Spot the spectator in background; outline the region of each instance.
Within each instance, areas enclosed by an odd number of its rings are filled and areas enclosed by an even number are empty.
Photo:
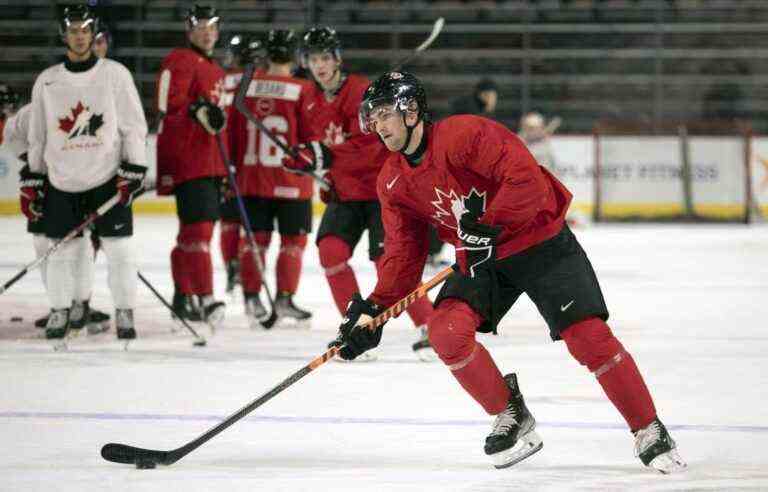
[[[452,105],[452,114],[474,114],[494,119],[495,114],[498,102],[498,87],[492,79],[488,78],[484,78],[477,83],[473,92],[470,96],[464,96],[455,100]]]

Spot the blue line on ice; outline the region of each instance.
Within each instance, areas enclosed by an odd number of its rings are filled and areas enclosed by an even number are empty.
[[[370,418],[364,417],[332,417],[272,416],[256,415],[246,419],[253,422],[324,424],[365,424],[415,426],[489,426],[489,420],[433,420],[409,418],[387,417]],[[222,421],[224,417],[217,415],[134,414],[106,413],[64,412],[10,412],[0,412],[0,418],[41,419],[88,420],[112,421],[117,420],[162,421]],[[706,424],[680,425],[666,425],[671,430],[705,432],[742,432],[763,433],[768,432],[768,426],[728,425],[710,425]],[[537,426],[559,428],[584,429],[611,429],[626,430],[626,425],[619,423],[578,422],[559,422],[537,421]]]

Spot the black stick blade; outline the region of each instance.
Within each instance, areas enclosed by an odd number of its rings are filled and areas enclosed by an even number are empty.
[[[157,464],[168,465],[177,460],[170,460],[169,452],[165,451],[149,450],[116,443],[108,443],[101,448],[101,455],[105,460],[118,463],[131,464],[135,464],[140,461],[144,462],[151,461]]]
[[[273,310],[269,317],[266,319],[260,322],[263,328],[266,329],[270,329],[274,326],[278,319],[278,315],[274,309]]]

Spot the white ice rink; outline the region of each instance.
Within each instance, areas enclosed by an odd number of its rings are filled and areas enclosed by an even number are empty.
[[[670,429],[690,467],[684,475],[662,476],[645,469],[633,455],[633,438],[595,380],[569,356],[563,343],[551,343],[545,325],[526,297],[502,320],[499,337],[480,335],[504,372],[516,371],[529,407],[538,420],[545,449],[512,469],[494,470],[482,451],[492,420],[462,391],[441,363],[417,363],[409,347],[415,337],[405,316],[386,326],[379,362],[364,364],[327,363],[171,467],[143,470],[103,461],[98,450],[109,441],[157,449],[175,449],[277,384],[324,350],[339,321],[313,245],[308,246],[297,303],[315,312],[311,331],[276,329],[270,332],[248,330],[241,304],[231,304],[226,325],[204,348],[194,348],[186,332],[171,333],[172,323],[165,308],[140,284],[136,319],[140,338],[125,352],[111,334],[73,340],[67,353],[55,353],[31,323],[48,309],[37,270],[0,296],[0,491],[268,491],[291,490],[334,491],[679,490],[768,490],[768,226],[664,226],[596,226],[576,232],[597,270],[611,314],[610,325],[635,358],[653,394],[660,416]],[[169,298],[172,292],[168,255],[177,229],[172,217],[137,217],[136,247],[141,271]],[[11,278],[34,254],[21,218],[0,218],[0,282]],[[104,256],[98,257],[93,306],[111,311]],[[361,244],[353,260],[365,295],[372,288],[374,271]],[[217,247],[215,255],[217,293],[223,298],[224,275]]]

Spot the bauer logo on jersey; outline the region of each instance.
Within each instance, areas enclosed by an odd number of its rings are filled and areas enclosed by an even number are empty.
[[[103,113],[100,114],[92,113],[89,107],[84,105],[79,101],[77,105],[71,109],[70,114],[62,118],[59,118],[59,129],[67,135],[67,140],[63,150],[69,150],[91,148],[102,144],[99,131],[103,127],[104,123]]]
[[[467,195],[460,195],[452,190],[446,192],[434,187],[437,199],[431,202],[436,210],[433,216],[434,219],[446,227],[453,229],[457,229],[457,221],[454,212],[457,201],[462,209],[467,211],[476,217],[481,217],[485,211],[486,207],[486,200],[487,192],[480,192],[473,187]]]

